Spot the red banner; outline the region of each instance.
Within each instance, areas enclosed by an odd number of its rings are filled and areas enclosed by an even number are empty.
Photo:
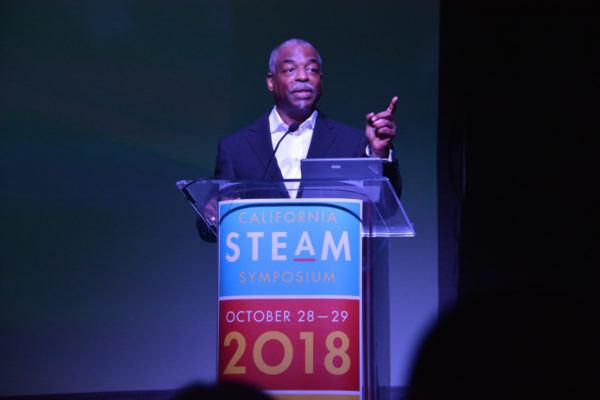
[[[255,299],[223,300],[219,301],[219,380],[241,380],[270,390],[300,390],[359,391],[360,387],[360,329],[360,303],[358,299],[312,299],[308,298],[286,299]]]

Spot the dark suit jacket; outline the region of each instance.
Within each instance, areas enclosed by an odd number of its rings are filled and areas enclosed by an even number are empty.
[[[219,141],[215,175],[215,179],[260,181],[265,180],[282,181],[283,177],[275,158],[271,163],[263,180],[263,176],[273,152],[273,148],[268,118],[269,111],[252,124],[243,128]],[[319,112],[316,121],[308,153],[306,158],[341,158],[362,157],[366,156],[366,149],[368,142],[363,131],[329,119]],[[397,159],[394,153],[392,162],[383,162],[383,173],[390,181],[399,197],[401,193],[401,181]],[[196,221],[199,234],[205,241],[214,242],[217,237],[199,217]],[[275,197],[289,197],[287,190],[282,186]]]
[[[217,160],[215,171],[215,178],[220,179],[245,180],[261,180],[273,151],[268,118],[270,112],[267,112],[252,124],[243,128],[231,135],[219,140]],[[365,152],[368,142],[363,131],[329,119],[319,112],[316,121],[308,153],[306,158],[341,158],[362,157],[366,156]],[[384,174],[390,181],[400,198],[401,191],[401,182],[397,160],[393,151],[393,162],[384,162]],[[283,177],[275,159],[270,164],[264,179],[269,180],[282,181]]]

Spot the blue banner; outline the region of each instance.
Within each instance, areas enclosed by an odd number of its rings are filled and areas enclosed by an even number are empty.
[[[232,200],[219,203],[220,228],[219,243],[219,296],[272,295],[333,295],[360,296],[362,252],[361,232],[362,204],[361,200],[341,199],[324,199],[262,200]]]

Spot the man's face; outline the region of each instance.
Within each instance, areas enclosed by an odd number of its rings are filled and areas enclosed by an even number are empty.
[[[267,88],[274,94],[275,102],[279,110],[292,117],[301,116],[308,116],[314,109],[322,91],[322,74],[320,70],[319,57],[314,48],[305,44],[289,44],[279,49],[275,65],[275,74],[267,73]]]

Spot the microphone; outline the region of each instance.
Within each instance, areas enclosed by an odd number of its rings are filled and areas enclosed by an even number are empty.
[[[262,175],[261,180],[263,180],[272,162],[275,157],[276,152],[279,146],[282,141],[289,133],[294,132],[299,128],[299,125],[296,121],[289,126],[287,131],[286,132],[280,139],[274,149],[269,160],[265,169]]]

